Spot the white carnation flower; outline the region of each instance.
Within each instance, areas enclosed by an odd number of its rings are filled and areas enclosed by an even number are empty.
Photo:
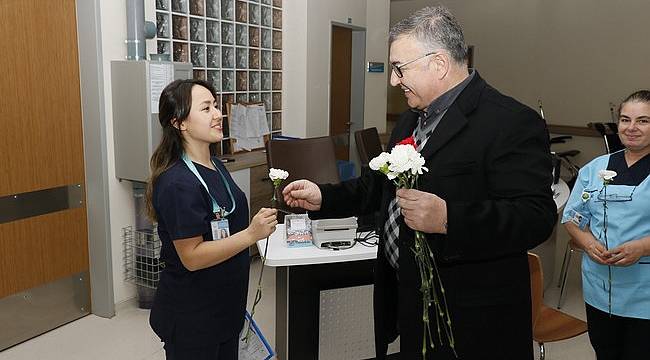
[[[424,167],[425,161],[423,157],[417,152],[413,146],[409,145],[397,145],[391,152],[389,171],[400,173],[404,173],[409,172],[414,175],[417,174],[421,174],[429,169]]]
[[[378,171],[388,163],[390,155],[386,152],[382,152],[377,156],[371,160],[370,159],[369,166],[372,170]]]
[[[389,168],[390,172],[403,173],[411,170],[412,159],[419,155],[415,149],[410,145],[396,145],[392,150],[390,154]]]
[[[617,173],[615,171],[609,170],[599,170],[598,175],[598,176],[602,181],[607,182],[611,182],[616,175],[617,177]]]
[[[280,180],[284,180],[288,177],[289,173],[286,171],[281,169],[271,168],[269,170],[269,178],[273,181]]]
[[[424,158],[418,153],[417,154],[418,156],[411,159],[411,168],[410,170],[413,175],[419,174],[418,175],[422,174],[428,170],[427,168],[423,166],[425,162]]]

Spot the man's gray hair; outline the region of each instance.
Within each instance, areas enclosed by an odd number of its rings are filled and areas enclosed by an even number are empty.
[[[440,5],[433,7],[425,7],[415,12],[408,17],[400,21],[391,28],[389,35],[389,44],[396,40],[401,36],[412,36],[430,51],[433,51],[441,48],[447,50],[456,63],[465,63],[467,56],[467,47],[465,43],[462,28],[454,16],[446,7]]]

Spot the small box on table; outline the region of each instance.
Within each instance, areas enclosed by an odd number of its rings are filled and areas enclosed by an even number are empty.
[[[306,214],[294,214],[285,216],[286,242],[288,247],[303,247],[312,245],[312,234],[311,221]]]

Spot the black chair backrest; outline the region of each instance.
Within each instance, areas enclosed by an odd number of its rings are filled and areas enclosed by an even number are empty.
[[[287,171],[289,175],[279,188],[277,192],[279,203],[286,207],[283,203],[281,193],[283,188],[292,181],[300,179],[306,179],[318,183],[339,183],[340,181],[336,160],[334,143],[331,137],[318,137],[314,138],[289,140],[269,140],[266,145],[268,167],[281,169]]]
[[[599,123],[595,122],[593,123],[589,123],[588,126],[598,131],[603,138],[605,145],[606,153],[611,153],[620,150],[624,148],[623,144],[622,144],[618,135],[618,128],[617,124],[612,122],[604,123]]]
[[[336,161],[335,146],[331,136],[289,140],[271,140],[266,143],[267,157],[267,163],[269,168],[276,168],[285,170],[289,173],[288,177],[279,188],[277,193],[279,202],[284,208],[287,208],[282,199],[281,193],[285,186],[294,180],[305,179],[318,183],[339,183],[340,179]]]
[[[356,145],[361,163],[361,165],[368,165],[369,161],[380,154],[383,150],[376,126],[371,128],[364,129],[355,132],[355,137]]]

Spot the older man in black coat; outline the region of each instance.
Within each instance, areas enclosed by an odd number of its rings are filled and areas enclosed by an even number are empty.
[[[423,323],[419,273],[413,254],[414,230],[423,232],[434,254],[445,289],[457,354],[460,359],[533,359],[529,270],[526,252],[549,238],[556,221],[556,210],[551,191],[551,160],[547,130],[544,122],[534,110],[500,93],[485,82],[476,71],[467,69],[467,52],[461,28],[451,13],[443,7],[423,8],[394,26],[390,34],[391,84],[402,89],[412,110],[403,114],[392,133],[388,146],[389,150],[404,138],[414,135],[429,171],[419,177],[417,189],[398,189],[380,172],[369,172],[356,179],[336,185],[317,185],[305,180],[294,181],[283,190],[288,205],[306,208],[316,217],[338,217],[366,214],[380,210],[379,248],[375,270],[374,308],[377,359],[384,359],[388,345],[400,334],[401,359],[422,359]],[[428,346],[426,359],[456,359],[445,334],[438,338],[435,312],[430,308],[431,328],[434,342]]]

